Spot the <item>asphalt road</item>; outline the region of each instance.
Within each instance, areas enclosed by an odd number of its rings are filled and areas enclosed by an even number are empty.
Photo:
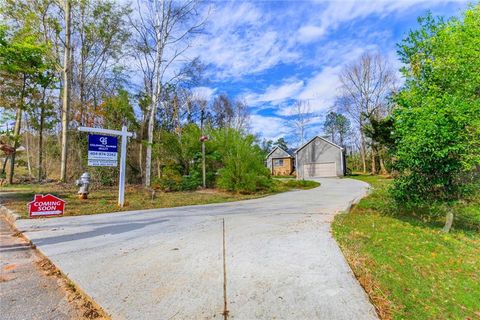
[[[365,293],[354,277],[330,232],[330,224],[336,212],[343,211],[355,200],[367,194],[368,184],[350,179],[319,179],[321,186],[312,190],[288,192],[259,199],[219,204],[38,220],[18,220],[17,225],[64,273],[102,306],[115,319],[223,319],[226,308],[230,319],[377,319],[376,314]]]

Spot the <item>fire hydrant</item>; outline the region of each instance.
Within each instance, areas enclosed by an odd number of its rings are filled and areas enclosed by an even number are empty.
[[[80,187],[79,192],[78,190],[79,198],[82,199],[87,199],[89,191],[90,180],[90,176],[89,173],[86,172],[81,175],[80,179],[76,180],[76,185]]]

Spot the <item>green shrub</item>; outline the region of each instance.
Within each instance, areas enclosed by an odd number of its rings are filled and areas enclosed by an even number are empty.
[[[182,177],[179,188],[183,191],[192,191],[197,189],[201,184],[201,176],[199,172],[197,171],[192,171],[190,175],[186,175],[182,176]]]
[[[118,177],[119,173],[118,168],[102,167],[94,167],[96,168],[91,168],[87,171],[89,172],[91,176],[91,180],[94,185],[107,186],[112,186],[116,184],[118,180]]]
[[[218,171],[217,186],[226,190],[244,193],[252,193],[261,190],[266,190],[271,186],[272,182],[269,171],[264,165],[264,161],[262,151],[258,146],[254,144],[255,140],[252,135],[245,135],[241,132],[233,129],[226,128],[215,132],[214,140],[218,151],[221,155],[224,166]]]
[[[181,175],[179,169],[175,166],[165,166],[162,171],[162,177],[154,179],[152,186],[153,188],[158,189],[165,192],[184,191],[192,191],[197,189],[201,184],[201,174],[197,171],[193,171],[188,175]]]
[[[182,182],[182,176],[175,167],[165,166],[162,171],[162,177],[154,179],[152,186],[162,191],[169,192],[176,191],[180,191],[180,186]]]

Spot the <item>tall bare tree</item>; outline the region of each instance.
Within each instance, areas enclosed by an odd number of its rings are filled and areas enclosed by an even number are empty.
[[[115,70],[121,68],[120,59],[126,56],[126,44],[130,35],[127,26],[127,16],[131,11],[129,7],[117,4],[111,0],[84,0],[79,3],[74,20],[75,29],[74,40],[78,49],[75,53],[75,73],[73,90],[78,98],[75,109],[76,113],[75,119],[82,125],[88,124],[90,119],[87,110],[88,106],[96,107],[104,95],[108,96],[115,93],[119,82],[115,75]]]
[[[346,66],[339,75],[339,79],[341,84],[339,95],[336,102],[339,109],[349,115],[356,125],[360,134],[360,152],[362,160],[363,171],[367,172],[367,143],[365,135],[365,127],[371,118],[378,119],[383,117],[389,112],[388,107],[387,99],[394,89],[397,81],[394,70],[389,62],[384,57],[379,54],[366,53],[356,61]],[[372,173],[376,173],[376,157],[375,150],[371,149],[371,155],[372,159],[371,164],[371,169]]]
[[[295,134],[300,144],[303,145],[305,140],[306,129],[312,121],[314,117],[314,113],[312,113],[310,103],[304,100],[300,100],[295,102],[292,108],[289,113],[289,117],[288,121],[293,130],[292,130]]]
[[[134,44],[135,52],[135,57],[144,75],[145,90],[150,97],[150,102],[147,112],[148,119],[147,132],[147,142],[145,164],[145,186],[150,186],[151,178],[152,146],[153,142],[155,122],[158,108],[165,105],[162,99],[165,84],[177,81],[182,77],[183,73],[178,64],[180,57],[185,58],[185,53],[189,48],[192,35],[200,31],[205,21],[199,21],[199,0],[182,1],[164,0],[154,0],[145,4],[137,1],[137,17],[131,19],[133,27],[138,35]]]

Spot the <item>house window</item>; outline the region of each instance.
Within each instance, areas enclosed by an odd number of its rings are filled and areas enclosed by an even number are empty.
[[[274,160],[274,166],[277,167],[282,166],[284,165],[283,160],[284,159],[278,159]]]

